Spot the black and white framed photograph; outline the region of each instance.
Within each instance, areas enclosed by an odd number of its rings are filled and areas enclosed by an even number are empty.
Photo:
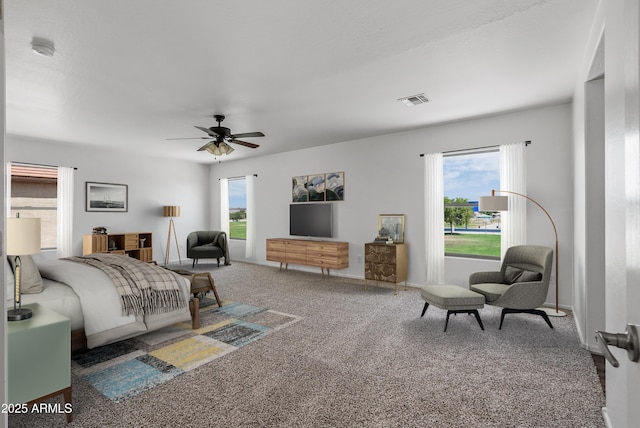
[[[378,217],[378,238],[391,238],[394,243],[404,243],[404,238],[405,214],[380,214]]]
[[[91,212],[128,212],[128,186],[123,184],[102,183],[94,182],[86,182],[86,211]]]

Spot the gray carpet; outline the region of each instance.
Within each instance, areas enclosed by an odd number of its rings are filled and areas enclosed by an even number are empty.
[[[605,400],[590,353],[580,347],[572,316],[551,319],[556,329],[550,329],[539,316],[509,315],[499,331],[499,310],[488,306],[480,311],[486,330],[481,331],[474,317],[464,314],[451,317],[447,333],[443,332],[446,312],[433,307],[420,319],[423,302],[415,288],[394,295],[390,286],[371,287],[365,292],[362,281],[291,270],[282,273],[276,268],[234,262],[231,266],[199,265],[200,270],[210,269],[221,297],[300,316],[302,320],[269,336],[122,403],[113,403],[74,376],[73,381],[74,421],[70,426],[102,427],[107,426],[338,427],[604,427],[601,411]],[[63,415],[30,415],[10,415],[10,427],[67,426]]]

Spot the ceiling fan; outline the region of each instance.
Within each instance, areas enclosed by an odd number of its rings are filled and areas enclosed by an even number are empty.
[[[225,119],[225,115],[213,115],[214,119],[218,122],[218,126],[207,128],[195,126],[198,129],[206,133],[208,136],[185,138],[171,138],[166,140],[193,139],[207,139],[212,138],[214,139],[198,149],[198,151],[207,151],[215,155],[222,155],[231,153],[234,149],[227,143],[232,143],[251,148],[256,148],[260,145],[236,139],[239,138],[262,137],[266,136],[261,132],[255,132],[232,134],[229,128],[221,126],[221,122]]]

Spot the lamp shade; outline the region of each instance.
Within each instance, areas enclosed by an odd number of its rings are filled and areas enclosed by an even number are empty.
[[[206,148],[207,151],[214,155],[220,156],[225,154],[229,154],[235,150],[225,142],[221,142],[221,143],[210,145]]]
[[[180,206],[164,206],[163,209],[163,216],[166,217],[179,217],[180,215]]]
[[[508,210],[508,196],[482,196],[479,198],[478,211],[504,211]]]
[[[30,255],[39,253],[41,249],[41,218],[7,218],[6,247],[6,251],[8,255],[16,256],[25,255]]]

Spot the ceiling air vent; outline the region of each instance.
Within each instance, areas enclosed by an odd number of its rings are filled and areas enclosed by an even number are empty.
[[[420,94],[414,95],[398,99],[401,102],[407,106],[410,107],[417,105],[426,103],[429,101],[427,97],[422,93]]]

